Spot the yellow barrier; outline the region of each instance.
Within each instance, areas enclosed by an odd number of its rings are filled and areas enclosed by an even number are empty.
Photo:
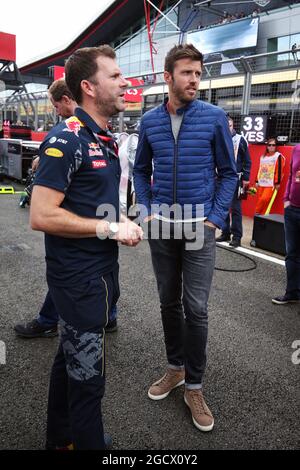
[[[0,194],[15,194],[14,188],[11,186],[0,186]]]
[[[28,194],[24,191],[15,191],[15,189],[11,186],[0,186],[0,195],[3,194],[12,194],[16,195],[17,194],[21,194],[25,195]]]

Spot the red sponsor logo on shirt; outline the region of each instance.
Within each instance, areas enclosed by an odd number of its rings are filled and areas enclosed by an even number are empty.
[[[101,149],[98,149],[94,150],[89,150],[89,156],[92,157],[99,156],[103,156],[103,153]]]
[[[92,167],[95,169],[103,168],[107,166],[107,162],[104,160],[96,160],[92,161]]]

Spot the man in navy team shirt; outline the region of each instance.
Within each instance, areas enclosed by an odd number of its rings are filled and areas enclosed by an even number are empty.
[[[119,295],[118,278],[118,241],[129,246],[135,246],[142,238],[143,234],[140,227],[119,214],[119,192],[120,168],[116,145],[106,125],[112,115],[125,109],[124,95],[127,85],[116,62],[114,50],[108,46],[78,49],[68,60],[65,67],[67,85],[79,106],[75,111],[75,115],[59,125],[55,134],[42,148],[41,159],[32,196],[31,211],[31,225],[33,229],[45,232],[47,278],[50,294],[60,317],[61,327],[61,342],[52,368],[48,403],[47,448],[63,447],[73,443],[75,449],[104,449],[107,444],[103,430],[101,411],[101,400],[104,394],[104,330],[111,304],[116,302]]]
[[[45,338],[54,337],[58,335],[58,330],[57,326],[59,317],[49,292],[47,292],[44,302],[37,317],[25,324],[19,323],[14,326],[14,330],[19,337],[28,339],[40,337]],[[65,82],[65,78],[61,78],[53,82],[48,91],[49,97],[52,104],[56,111],[57,115],[64,119],[71,117],[78,105],[74,100]],[[109,320],[105,328],[105,332],[109,333],[117,331],[117,307],[114,303],[110,311]],[[48,144],[48,140],[50,140],[56,132],[56,127],[54,127],[48,134],[42,145],[41,149]],[[32,164],[32,170],[36,171],[38,167],[40,158],[36,157]]]

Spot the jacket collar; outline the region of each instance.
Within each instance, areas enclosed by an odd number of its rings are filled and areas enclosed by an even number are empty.
[[[177,108],[176,114],[181,115],[185,112],[189,110],[194,108],[196,106],[196,102],[200,100],[194,100],[188,103],[182,107],[178,109]],[[165,112],[169,113],[167,104],[168,104],[169,99],[167,96],[164,101],[163,106],[165,110]]]

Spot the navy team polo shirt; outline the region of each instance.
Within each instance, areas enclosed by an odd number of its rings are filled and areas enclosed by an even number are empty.
[[[75,115],[59,124],[44,141],[40,148],[40,162],[35,180],[35,185],[45,186],[64,193],[65,197],[61,205],[65,209],[79,216],[90,218],[104,218],[106,214],[96,216],[97,209],[104,204],[110,204],[115,211],[109,213],[108,220],[113,221],[119,221],[119,187],[121,170],[118,156],[117,146],[111,134],[102,130],[88,114],[81,108],[76,108]],[[48,284],[60,286],[69,286],[84,282],[113,271],[117,267],[118,251],[118,245],[116,241],[108,239],[102,240],[96,238],[67,238],[53,235],[45,234],[45,241]]]

